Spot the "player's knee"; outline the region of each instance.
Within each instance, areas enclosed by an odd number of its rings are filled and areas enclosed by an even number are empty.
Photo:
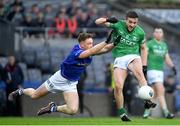
[[[121,80],[116,80],[115,83],[116,84],[115,87],[116,88],[120,90],[121,89],[123,89],[123,84],[125,83]]]
[[[158,96],[163,96],[165,92],[165,91],[164,87],[161,87],[157,93]]]
[[[118,92],[122,92],[123,91],[123,87],[120,85],[116,85],[115,87],[115,91]]]
[[[40,97],[34,93],[31,95],[32,100],[33,99],[38,99]]]
[[[71,107],[70,110],[72,115],[77,113],[78,111],[78,107],[74,106],[76,107]]]

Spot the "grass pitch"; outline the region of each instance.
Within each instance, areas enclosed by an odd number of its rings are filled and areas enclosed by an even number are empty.
[[[118,118],[81,118],[56,118],[50,117],[38,118],[40,117],[34,118],[36,117],[32,118],[23,117],[21,118],[13,118],[1,117],[0,120],[0,125],[16,125],[20,126],[25,125],[62,125],[90,125],[88,126],[97,125],[134,125],[140,126],[139,125],[143,126],[150,125],[167,125],[171,126],[174,125],[178,125],[180,126],[180,118],[171,119],[165,119],[159,118],[151,119],[133,118],[131,119],[134,121],[130,122],[123,122]]]

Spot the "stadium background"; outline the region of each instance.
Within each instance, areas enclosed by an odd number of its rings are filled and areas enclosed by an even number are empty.
[[[1,0],[0,5],[0,62],[4,68],[6,64],[8,55],[15,55],[19,65],[23,71],[24,78],[23,87],[32,87],[36,88],[50,76],[59,69],[60,63],[69,52],[73,45],[77,43],[76,38],[79,32],[90,32],[94,34],[95,38],[95,43],[104,40],[108,33],[108,29],[95,25],[94,20],[99,17],[110,17],[115,16],[122,20],[125,14],[129,9],[133,9],[137,11],[140,17],[139,25],[143,27],[146,33],[147,40],[152,37],[153,29],[158,26],[163,27],[165,34],[165,39],[169,47],[169,51],[178,71],[176,78],[177,84],[180,84],[180,68],[178,64],[180,60],[180,46],[179,42],[180,38],[180,12],[179,8],[180,4],[178,0],[110,0],[100,0],[96,1],[82,0],[15,0],[17,1],[22,1],[22,4],[14,3],[14,0]],[[107,54],[94,57],[93,64],[88,67],[87,72],[87,79],[85,80],[83,94],[84,92],[84,102],[86,109],[84,115],[78,114],[74,116],[93,116],[98,117],[111,116],[112,114],[111,110],[113,101],[111,94],[108,91],[108,87],[106,82],[107,78],[107,64],[112,63],[113,59],[111,53],[107,53]],[[63,101],[61,94],[51,94],[46,97],[36,101],[30,99],[26,97],[22,97],[22,116],[36,116],[36,113],[39,108],[53,100],[61,105]],[[131,115],[139,116],[142,114],[143,102],[137,98],[137,93],[138,85],[136,79],[132,76],[126,89],[126,100],[128,104],[125,106],[130,108],[128,109]],[[177,90],[171,94],[167,94],[167,99],[174,99],[172,104],[167,104],[171,111],[179,115],[180,107],[180,91]],[[0,84],[1,97],[0,104],[1,116],[5,116],[4,111],[7,105],[6,101],[7,101],[5,92],[6,84]],[[59,26],[57,22],[64,17],[66,20],[66,25]],[[153,115],[157,117],[161,116],[160,109],[157,107]],[[166,76],[170,74],[170,70],[165,67],[165,74]],[[50,116],[56,116],[67,117],[64,114],[53,114]],[[25,21],[32,19],[32,22]],[[138,108],[133,106],[139,106]]]

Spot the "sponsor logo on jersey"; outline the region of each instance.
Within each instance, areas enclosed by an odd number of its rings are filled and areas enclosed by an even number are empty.
[[[165,48],[164,48],[160,46],[154,45],[153,47],[153,51],[156,55],[160,56],[164,56],[166,52]]]
[[[89,65],[88,63],[78,63],[77,66],[84,66],[85,67]]]

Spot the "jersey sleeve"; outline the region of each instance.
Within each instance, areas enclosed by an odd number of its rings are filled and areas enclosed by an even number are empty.
[[[145,43],[145,32],[141,32],[143,33],[140,35],[140,38],[139,43],[141,44]]]
[[[147,49],[149,50],[150,48],[150,41],[147,41],[146,44]]]
[[[168,47],[166,43],[165,44],[166,49],[165,54],[169,53],[168,52]]]
[[[116,23],[110,23],[109,28],[112,28],[114,30],[118,28],[118,22]]]
[[[75,58],[79,58],[79,55],[85,50],[78,50],[74,52],[74,54]]]

